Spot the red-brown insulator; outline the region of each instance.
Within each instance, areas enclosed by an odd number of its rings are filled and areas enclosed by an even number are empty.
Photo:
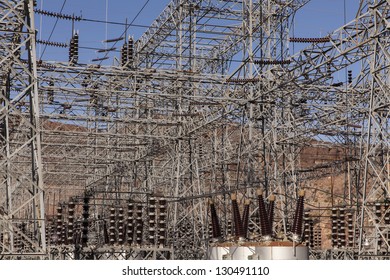
[[[34,9],[34,12],[39,14],[44,15],[51,17],[54,17],[62,19],[67,20],[81,21],[83,17],[71,15],[54,12],[45,10],[38,9]]]
[[[271,233],[272,235],[273,231],[274,213],[275,197],[274,195],[270,195],[269,199],[268,210],[267,208],[268,217]]]
[[[331,224],[332,228],[331,233],[331,239],[332,247],[337,247],[338,243],[338,209],[336,208],[332,208],[331,213]]]
[[[291,62],[291,60],[254,60],[255,65],[256,64],[263,65],[277,65],[290,64]]]
[[[118,210],[118,243],[121,245],[123,245],[125,241],[124,226],[124,210],[121,206]]]
[[[222,235],[218,217],[214,203],[211,199],[210,201],[210,210],[212,226],[212,237],[216,239],[220,238]]]
[[[310,38],[294,37],[290,37],[289,41],[291,42],[302,43],[323,43],[330,42],[330,37],[316,38]]]
[[[62,244],[63,241],[62,238],[63,223],[62,206],[58,206],[57,209],[57,227],[56,231],[57,239],[57,244]]]
[[[166,236],[167,220],[167,202],[166,198],[162,197],[161,197],[158,202],[159,206],[158,225],[158,244],[160,245],[164,245],[165,243]]]
[[[261,231],[263,236],[268,237],[272,236],[271,235],[271,230],[269,220],[264,201],[263,194],[263,190],[259,189],[257,190],[258,200],[258,208],[260,221],[260,225]]]
[[[338,227],[338,246],[341,247],[345,247],[346,243],[345,224],[345,208],[339,208],[339,212]]]
[[[237,202],[237,198],[235,194],[232,194],[231,197],[232,206],[233,218],[234,224],[235,236],[239,238],[240,237],[244,237],[244,231],[240,213],[239,208]]]
[[[292,230],[294,240],[295,238],[298,242],[299,241],[302,235],[303,218],[304,210],[304,194],[305,194],[303,190],[301,190],[298,195],[298,200],[296,208],[294,220]]]
[[[244,233],[244,237],[247,238],[248,234],[249,217],[250,207],[250,200],[246,200],[245,203],[242,219]]]

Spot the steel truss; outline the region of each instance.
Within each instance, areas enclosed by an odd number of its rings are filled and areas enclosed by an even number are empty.
[[[239,202],[254,197],[257,187],[265,189],[265,198],[276,194],[274,238],[289,237],[298,189],[309,189],[314,180],[331,175],[347,174],[342,196],[335,203],[353,213],[353,247],[337,246],[328,250],[316,248],[311,251],[314,259],[350,259],[387,258],[389,245],[389,79],[389,1],[361,1],[361,8],[355,19],[320,40],[315,40],[297,54],[290,55],[289,45],[298,40],[290,37],[291,17],[309,1],[243,0],[198,0],[190,1],[176,0],[171,2],[145,33],[135,42],[134,59],[122,65],[105,66],[43,61],[36,65],[34,32],[20,30],[33,30],[32,4],[26,6],[24,1],[1,1],[1,23],[7,23],[7,32],[1,31],[0,50],[4,56],[2,62],[1,153],[3,179],[0,192],[6,194],[1,206],[2,255],[19,255],[37,253],[56,259],[78,258],[141,259],[158,258],[201,259],[206,257],[211,237],[207,200],[213,198],[220,217],[224,240],[233,240],[230,193],[237,193]],[[305,164],[303,156],[304,151],[315,147],[321,149],[340,149],[343,155],[323,163]],[[308,206],[314,219],[326,228],[333,201],[323,211],[308,200]],[[248,240],[262,240],[256,207],[251,207]],[[334,79],[335,74],[353,68],[353,77],[341,83]],[[44,210],[46,215],[48,240],[45,242]],[[20,219],[25,219],[28,230],[20,229]],[[16,237],[22,235],[23,246],[15,245]],[[75,202],[74,215],[68,211]],[[46,195],[43,206],[43,181]],[[166,201],[166,209],[157,202]]]

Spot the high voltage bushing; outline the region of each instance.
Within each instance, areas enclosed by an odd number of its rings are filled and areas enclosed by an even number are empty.
[[[234,234],[236,238],[244,238],[244,233],[243,224],[241,219],[241,215],[239,209],[237,201],[237,197],[236,194],[232,194],[231,197],[232,211],[233,215],[234,229]]]
[[[128,204],[128,208],[127,223],[127,240],[128,244],[132,245],[134,238],[134,203],[130,201]]]
[[[214,239],[220,239],[222,235],[221,230],[220,223],[219,225],[219,220],[215,206],[214,202],[211,200],[209,200],[210,211],[211,217],[212,237]]]
[[[258,189],[257,191],[258,203],[258,207],[260,222],[261,233],[264,238],[266,239],[270,239],[272,234],[269,221],[268,214],[266,210],[266,209],[263,196],[263,191],[262,189]]]
[[[70,41],[69,48],[69,63],[74,64],[75,64],[78,62],[79,54],[79,36],[77,32],[75,32],[72,37]]]
[[[123,245],[125,241],[124,230],[124,209],[121,207],[119,207],[118,212],[118,243],[121,245]]]
[[[156,198],[154,197],[150,197],[149,202],[148,209],[149,227],[149,242],[151,245],[155,245],[156,241]]]
[[[339,208],[338,227],[338,247],[343,248],[344,248],[346,244],[345,225],[345,208]]]
[[[38,9],[34,9],[34,12],[39,14],[57,18],[67,20],[81,21],[82,19],[82,17],[78,16],[64,14],[55,12]]]
[[[109,221],[109,243],[110,245],[114,245],[116,241],[115,227],[116,223],[116,209],[113,207],[110,208]]]
[[[68,219],[67,238],[67,242],[68,244],[72,244],[73,243],[74,229],[74,221],[75,207],[75,203],[72,201],[70,201],[68,205]]]
[[[347,224],[348,242],[348,247],[350,248],[354,247],[354,235],[353,218],[353,213],[351,212],[347,212],[346,216],[347,218]]]
[[[89,226],[89,212],[90,204],[89,206],[90,198],[86,196],[85,196],[83,200],[83,204],[82,223],[82,229],[81,242],[84,247],[88,242]]]
[[[63,240],[61,240],[62,234],[62,228],[63,230],[62,223],[63,223],[62,206],[59,205],[57,208],[56,226],[56,238],[55,243],[58,244],[62,244]]]
[[[289,41],[291,42],[302,43],[323,43],[330,42],[330,37],[314,38],[310,38],[294,37],[290,37]]]
[[[242,219],[243,227],[243,232],[244,238],[247,238],[248,236],[248,228],[249,220],[250,204],[250,200],[248,199],[246,200],[245,201],[243,213]]]
[[[130,67],[133,65],[134,59],[134,42],[133,38],[130,37],[128,41],[124,43],[121,49],[121,66],[124,67]]]
[[[268,205],[267,211],[268,215],[269,225],[270,225],[271,235],[273,234],[273,229],[274,215],[275,199],[275,195],[271,194],[268,200],[269,200]]]
[[[293,237],[292,235],[293,241],[300,242],[302,234],[303,219],[304,207],[304,197],[305,193],[303,189],[298,192],[298,199],[297,203],[292,230]]]
[[[331,239],[332,247],[336,248],[338,244],[338,209],[336,208],[332,208],[331,211]]]
[[[134,57],[134,42],[133,38],[130,37],[129,39],[128,46],[128,61],[131,65],[133,63]]]
[[[159,207],[158,226],[158,243],[160,246],[164,246],[165,244],[166,235],[167,217],[167,201],[165,198],[161,197],[158,201]]]

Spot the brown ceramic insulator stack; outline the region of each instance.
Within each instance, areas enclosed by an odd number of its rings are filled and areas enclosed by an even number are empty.
[[[123,245],[125,241],[124,223],[124,209],[121,207],[119,207],[118,210],[118,243],[121,245]]]
[[[348,242],[348,247],[350,248],[354,247],[354,238],[353,221],[353,213],[351,212],[347,212],[347,216],[346,214],[347,220],[347,224]]]
[[[113,207],[110,208],[109,223],[109,243],[110,245],[114,245],[116,241],[116,235],[115,231],[116,225],[116,209]]]
[[[47,247],[49,244],[49,240],[51,243],[51,238],[53,234],[52,225],[52,221],[50,220],[46,222],[45,233],[47,238],[46,239],[46,243]]]
[[[82,221],[81,219],[77,219],[77,221],[75,223],[75,229],[74,234],[75,238],[74,239],[74,243],[78,245],[81,244],[82,234]]]
[[[140,203],[136,205],[136,210],[135,225],[136,223],[135,230],[135,234],[136,234],[135,238],[136,244],[141,245],[143,240],[143,218],[142,220],[143,214],[143,207]]]
[[[127,225],[127,243],[130,245],[132,245],[134,238],[134,203],[130,201],[128,204],[128,208]]]
[[[294,37],[290,37],[289,41],[291,42],[300,43],[323,43],[330,42],[330,37],[314,38],[310,38]]]
[[[106,220],[103,220],[103,232],[104,244],[109,244],[109,232],[108,227],[107,223],[108,224]]]
[[[56,244],[62,244],[63,242],[62,238],[61,240],[62,234],[63,225],[62,227],[63,222],[62,207],[63,206],[58,206],[57,208],[56,223],[56,236],[57,240]]]
[[[348,70],[348,84],[352,84],[353,80],[352,74],[352,70]]]
[[[309,212],[307,211],[305,211],[304,216],[304,231],[303,240],[306,246],[309,246],[310,242],[310,220]]]
[[[159,206],[158,225],[158,243],[160,246],[164,246],[165,244],[166,237],[167,221],[167,200],[163,197],[161,197],[158,202]]]
[[[232,194],[231,197],[232,208],[234,227],[234,233],[236,238],[242,238],[244,237],[244,233],[243,224],[241,219],[241,215],[239,209],[237,201],[237,198],[235,194]]]
[[[305,192],[302,190],[300,190],[298,194],[298,202],[297,202],[295,214],[294,219],[292,230],[293,235],[297,238],[300,238],[302,235],[303,218],[304,210],[304,198]]]
[[[75,219],[74,221],[75,207],[75,203],[72,201],[70,201],[68,205],[68,221],[67,238],[67,242],[68,244],[72,244],[73,243],[74,231],[74,225]]]
[[[336,248],[338,244],[338,212],[337,208],[332,208],[331,213],[331,228],[332,226],[331,235],[331,239],[332,247]]]
[[[83,210],[82,217],[83,215],[82,224],[82,230],[81,243],[84,245],[86,245],[88,241],[89,225],[89,207],[90,198],[86,196],[85,196],[83,200]]]
[[[339,208],[338,227],[338,245],[340,248],[344,248],[346,246],[345,221],[345,208]]]
[[[268,217],[271,233],[272,235],[273,231],[274,213],[275,197],[272,193],[269,198],[268,209],[267,214],[268,212]]]
[[[61,234],[61,239],[63,243],[63,244],[67,245],[68,244],[67,239],[67,227],[65,223],[63,223],[62,228],[62,232],[61,230],[62,236]]]
[[[310,248],[314,248],[314,223],[313,219],[310,219],[309,224],[309,246]]]
[[[227,222],[227,234],[228,236],[232,236],[233,235],[232,224],[233,224],[231,219],[230,218]]]
[[[218,217],[214,203],[212,200],[209,201],[211,218],[212,232],[212,236],[214,239],[218,239],[221,238],[222,234],[221,235],[221,230]]]
[[[258,202],[258,207],[260,224],[261,232],[262,236],[269,237],[271,236],[271,232],[269,220],[264,201],[263,194],[263,190],[259,189],[257,190]]]
[[[205,228],[205,236],[207,236],[209,238],[213,238],[213,225],[211,221],[210,221],[207,228]]]
[[[155,245],[156,241],[156,198],[154,197],[150,197],[148,206],[148,210],[149,228],[149,244],[154,245]]]
[[[243,233],[245,238],[247,238],[248,234],[249,217],[250,205],[250,200],[245,200],[244,208],[243,213],[242,219],[243,227]]]
[[[18,224],[17,226],[18,230],[14,235],[13,245],[15,250],[20,250],[22,246],[21,237],[22,231],[25,235],[25,230],[23,228],[23,224]]]

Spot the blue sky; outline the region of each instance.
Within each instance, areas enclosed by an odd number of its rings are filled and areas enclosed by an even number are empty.
[[[318,37],[323,36],[344,24],[344,0],[312,0],[308,4],[297,13],[295,20],[294,37]],[[98,20],[106,20],[118,22],[132,21],[147,0],[66,0],[63,12],[65,14],[73,14],[84,18]],[[80,22],[75,22],[75,29],[80,31],[80,46],[87,47],[104,48],[103,40],[118,37],[123,33],[125,27],[116,25],[98,23]],[[145,8],[134,22],[134,24],[145,25],[150,25],[153,21],[161,12],[170,0],[150,0]],[[71,37],[72,23],[69,21],[59,20],[50,41],[68,42]],[[40,31],[37,37],[44,40],[48,39],[56,20],[50,17],[37,15],[36,22],[37,27]],[[59,12],[65,0],[38,0],[38,8],[55,12]],[[43,58],[50,60],[57,59],[66,61],[68,53],[67,49],[54,48],[47,48]],[[355,17],[356,12],[359,0],[346,0],[347,23]],[[80,57],[82,62],[88,62],[93,58],[100,57],[94,50],[80,49]],[[145,28],[135,27],[131,27],[128,32],[137,39],[143,32]],[[40,55],[43,50],[44,46],[39,46],[38,51]]]

